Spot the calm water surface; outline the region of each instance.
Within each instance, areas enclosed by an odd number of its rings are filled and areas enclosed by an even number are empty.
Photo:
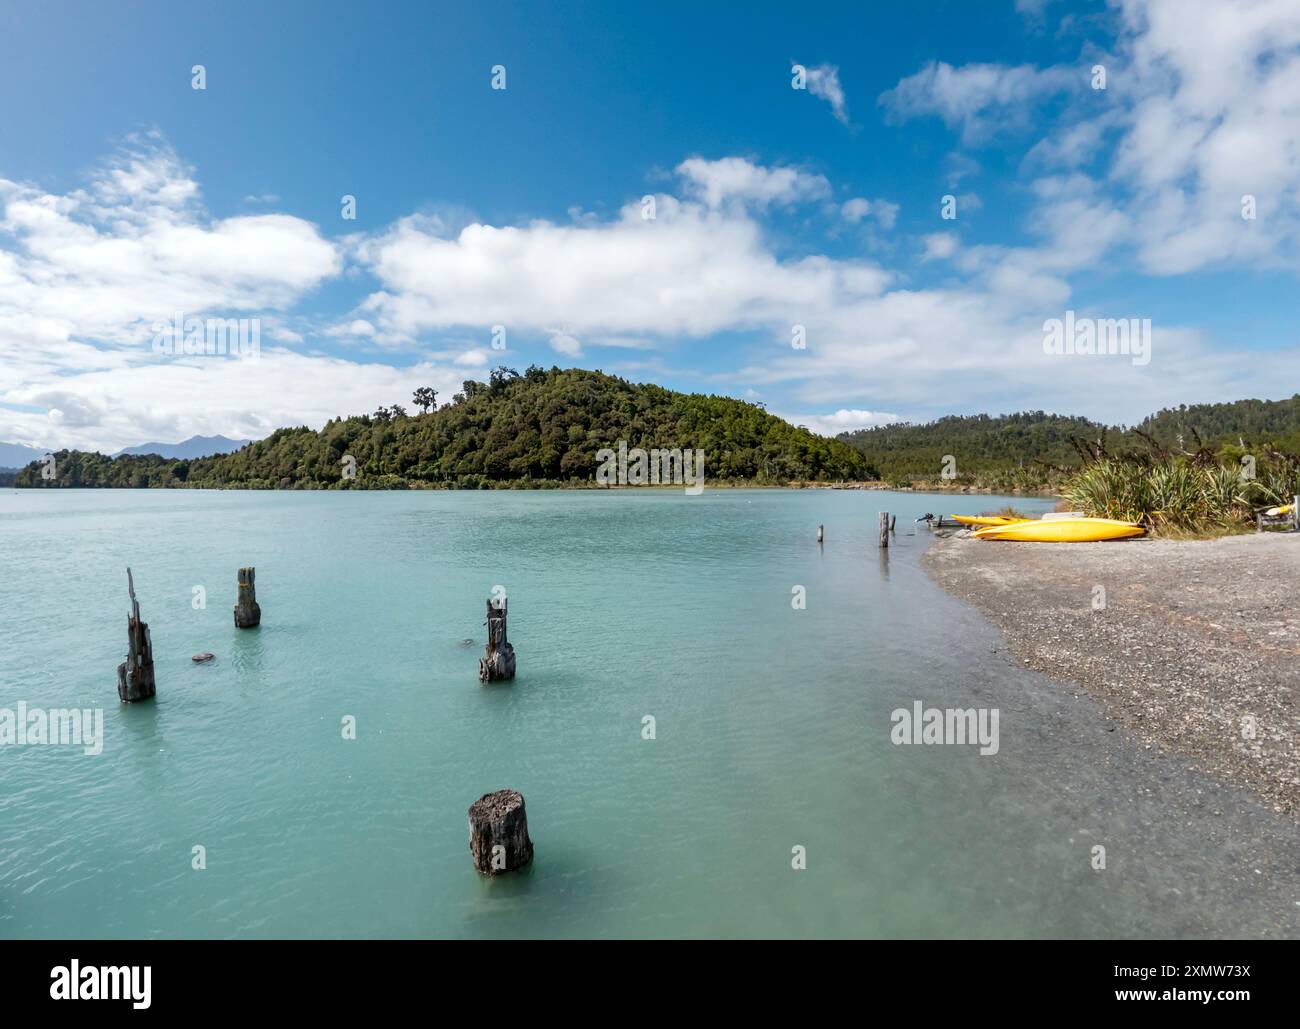
[[[925,510],[989,510],[1006,500],[830,491],[379,493],[10,491],[0,494],[0,706],[103,707],[106,739],[102,756],[56,747],[0,747],[0,936],[185,936],[1174,935],[1215,925],[1246,932],[1292,902],[1223,888],[1204,840],[1173,811],[1190,787],[1165,781],[1178,796],[1141,801],[1151,760],[1114,734],[1089,735],[1097,713],[996,653],[997,634],[929,583],[916,562],[930,538],[911,524]],[[526,874],[483,881],[469,863],[465,808],[482,793],[508,785],[524,792],[538,858]],[[1001,707],[1001,753],[981,758],[973,747],[893,747],[889,712],[913,704]],[[158,694],[154,703],[118,705],[114,672],[125,651],[128,564],[154,641]],[[484,602],[496,584],[506,588],[520,675],[511,685],[478,686]],[[256,565],[262,627],[234,630],[235,571]],[[899,536],[885,558],[873,546],[877,510],[897,512]],[[1115,854],[1106,874],[1089,869],[1089,847],[1103,839]],[[806,847],[807,870],[791,869],[792,847]],[[207,869],[191,869],[193,847],[206,847]],[[792,608],[792,587],[806,587],[806,610]],[[644,716],[656,718],[657,739],[642,740]],[[346,715],[356,717],[357,740],[341,738]],[[211,666],[190,662],[198,650],[217,654]]]

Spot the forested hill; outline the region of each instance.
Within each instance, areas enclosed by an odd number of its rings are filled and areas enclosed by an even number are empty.
[[[1106,431],[1103,425],[1084,419],[1034,412],[992,417],[987,415],[948,416],[926,424],[899,423],[840,435],[841,439],[860,450],[887,481],[898,482],[916,478],[938,480],[944,470],[944,458],[950,454],[955,460],[955,472],[963,478],[1025,469],[1027,474],[1040,470],[1033,478],[1040,478],[1043,465],[1063,467],[1079,459],[1069,437],[1094,437]]]
[[[55,453],[55,478],[43,481],[40,463],[27,466],[17,476],[17,486],[106,487],[356,488],[550,486],[591,484],[598,467],[597,452],[626,440],[628,447],[703,450],[705,480],[767,482],[863,480],[876,477],[865,458],[849,445],[795,427],[752,404],[725,397],[678,393],[653,385],[640,385],[594,371],[531,368],[521,375],[510,369],[495,369],[488,384],[467,380],[451,403],[423,414],[409,414],[399,405],[365,415],[333,420],[317,432],[306,428],[284,429],[232,453],[191,460],[164,459],[153,455],[110,457],[73,451]],[[416,403],[431,404],[430,389],[417,390]],[[345,478],[346,458],[355,459],[356,478]]]
[[[1035,412],[998,416],[948,416],[924,425],[901,423],[842,435],[838,437],[861,451],[888,482],[940,478],[945,455],[953,456],[959,480],[977,479],[991,485],[1027,485],[1051,478],[1056,471],[1077,468],[1083,460],[1073,440],[1086,446],[1100,442],[1110,453],[1151,452],[1151,440],[1175,453],[1193,452],[1204,446],[1215,451],[1225,448],[1267,446],[1289,453],[1300,453],[1300,395],[1281,401],[1246,400],[1163,409],[1133,427],[1109,426],[1083,418]]]
[[[1227,403],[1188,405],[1162,410],[1144,420],[1136,427],[1166,442],[1175,442],[1180,435],[1188,446],[1194,445],[1196,436],[1208,443],[1228,443],[1240,440],[1247,443],[1269,442],[1289,452],[1300,451],[1300,393],[1287,400],[1265,401],[1250,399]]]

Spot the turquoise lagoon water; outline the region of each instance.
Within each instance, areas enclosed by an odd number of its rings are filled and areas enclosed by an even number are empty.
[[[1133,795],[1151,791],[1136,747],[1093,728],[1097,713],[993,652],[999,639],[975,614],[933,587],[917,563],[930,538],[911,521],[926,510],[988,510],[1006,500],[834,491],[327,493],[152,491],[8,491],[0,495],[0,706],[103,707],[106,741],[99,757],[71,747],[0,747],[0,937],[296,937],[1165,935],[1256,926],[1254,904],[1290,903],[1223,893],[1200,837],[1157,800],[1143,809]],[[488,881],[474,873],[467,848],[466,807],[482,793],[509,785],[525,793],[537,860],[527,872]],[[913,703],[1001,707],[1001,752],[982,758],[973,748],[892,746],[890,712]],[[157,701],[119,706],[114,669],[125,653],[128,564],[155,644]],[[506,588],[519,673],[512,685],[478,686],[485,600],[497,584]],[[233,628],[236,568],[253,564],[264,622],[256,631]],[[886,557],[874,547],[877,510],[897,512],[898,536]],[[1113,870],[1100,876],[1088,864],[1089,846],[1102,838],[1114,847]],[[806,610],[791,607],[793,586],[806,587]],[[792,869],[793,847],[806,847],[807,869]],[[354,715],[358,738],[344,741],[341,722]],[[206,869],[192,869],[193,847],[206,848]],[[644,716],[656,718],[656,739],[642,739]],[[192,664],[196,651],[215,652],[212,665]]]

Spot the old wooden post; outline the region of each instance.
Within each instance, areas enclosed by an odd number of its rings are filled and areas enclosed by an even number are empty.
[[[889,544],[889,538],[890,516],[887,512],[879,512],[879,548],[887,548]]]
[[[487,635],[486,656],[480,659],[480,684],[512,679],[515,675],[515,654],[512,646],[507,639],[507,598],[494,599],[487,600]]]
[[[512,789],[503,789],[484,795],[468,808],[470,836],[470,849],[476,869],[483,874],[496,875],[520,869],[532,861],[534,850],[528,834],[525,803],[521,793]]]
[[[131,610],[128,619],[128,654],[126,660],[118,666],[118,690],[121,703],[129,703],[154,697],[156,691],[150,632],[147,624],[141,621],[139,605],[134,590],[132,573],[128,567],[128,582]]]
[[[819,544],[823,542],[824,534],[824,529],[823,525],[819,524],[817,532],[817,541]]]
[[[1296,531],[1300,531],[1300,495],[1292,496],[1292,509],[1291,514],[1293,527]]]
[[[251,567],[238,569],[238,588],[237,603],[234,608],[234,624],[241,629],[259,626],[261,613],[255,594],[255,569]]]
[[[889,529],[890,533],[894,533],[896,528],[896,516],[891,516],[890,521],[890,525]]]

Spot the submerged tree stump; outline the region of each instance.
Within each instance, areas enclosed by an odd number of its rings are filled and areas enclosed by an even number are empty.
[[[513,647],[507,640],[507,599],[503,597],[498,600],[488,599],[487,604],[487,635],[486,656],[480,659],[480,671],[479,680],[481,684],[513,679],[515,675],[515,655]]]
[[[238,594],[237,603],[234,608],[234,622],[236,627],[241,628],[257,627],[260,623],[261,611],[256,599],[255,590],[255,568],[249,567],[238,569]]]
[[[476,868],[481,874],[496,875],[517,870],[529,864],[533,858],[533,845],[528,833],[525,803],[521,793],[512,789],[503,789],[484,795],[468,809],[470,835],[470,850]]]
[[[118,666],[118,690],[121,703],[136,702],[154,697],[156,691],[154,666],[149,628],[141,619],[139,605],[134,590],[132,573],[128,567],[128,583],[131,608],[128,618],[128,654],[126,660]]]

